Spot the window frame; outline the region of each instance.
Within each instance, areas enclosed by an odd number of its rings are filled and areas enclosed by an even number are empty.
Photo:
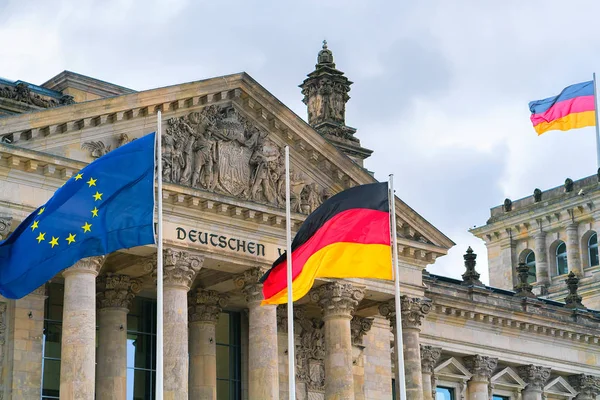
[[[587,241],[588,267],[595,267],[599,265],[600,265],[600,258],[598,242],[598,237],[597,232],[593,232],[588,238]],[[594,264],[592,264],[592,251],[595,250],[595,259],[599,261],[598,263]],[[590,244],[590,241],[595,237],[596,239],[596,243],[594,244]]]
[[[555,256],[556,272],[557,276],[560,276],[568,274],[569,266],[568,268],[568,263],[567,250],[566,243],[563,241],[559,241],[556,246],[554,254]],[[564,258],[566,272],[561,273],[560,268],[560,260]],[[561,248],[561,246],[564,246],[564,253],[559,253],[559,248]]]
[[[528,277],[527,282],[531,284],[536,282],[537,280],[537,269],[535,253],[533,250],[529,250],[525,255],[524,260],[524,262],[529,269],[528,270]],[[533,256],[533,260],[528,261],[528,260],[530,256]],[[532,266],[533,268],[533,274],[531,271]]]

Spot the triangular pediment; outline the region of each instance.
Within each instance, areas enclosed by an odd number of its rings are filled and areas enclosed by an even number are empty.
[[[435,376],[439,378],[445,378],[455,380],[466,380],[470,379],[472,375],[465,366],[460,363],[455,357],[451,357],[438,365],[434,370]]]
[[[492,383],[499,387],[509,388],[514,389],[523,389],[527,385],[512,368],[506,367],[491,378]]]
[[[88,162],[133,139],[156,130],[157,112],[161,110],[163,117],[163,142],[165,165],[165,187],[174,194],[165,200],[199,203],[209,201],[208,206],[219,203],[212,194],[230,199],[226,211],[236,216],[242,215],[251,219],[263,217],[263,222],[277,225],[277,210],[265,218],[264,208],[283,209],[283,150],[286,145],[290,147],[292,192],[294,217],[298,222],[329,196],[352,186],[374,182],[372,175],[324,138],[245,73],[232,75],[101,99],[15,116],[0,118],[0,136],[13,145],[78,161]],[[437,229],[400,200],[396,198],[400,255],[429,263],[446,252],[454,244]]]
[[[567,398],[571,398],[575,397],[578,393],[565,379],[559,376],[551,380],[544,388],[544,392],[553,396]]]

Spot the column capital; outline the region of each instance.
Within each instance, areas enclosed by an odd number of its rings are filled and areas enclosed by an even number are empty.
[[[436,365],[441,357],[442,348],[425,345],[421,345],[420,344],[422,373],[427,373],[432,374]]]
[[[8,236],[12,223],[12,216],[0,215],[0,240],[6,239]]]
[[[95,256],[91,257],[84,258],[78,261],[70,267],[66,269],[62,273],[64,277],[74,273],[89,273],[97,276],[100,270],[104,263],[106,256]]]
[[[254,267],[244,271],[242,274],[237,275],[234,279],[234,283],[237,288],[242,290],[246,296],[246,301],[249,303],[263,300],[264,299],[262,291],[263,285],[259,281],[267,270],[264,268],[258,267]]]
[[[363,338],[366,333],[371,329],[373,324],[374,318],[369,318],[354,316],[351,321],[351,329],[352,343],[353,345],[362,346],[363,344]]]
[[[572,375],[568,377],[568,381],[573,387],[573,388],[579,392],[578,399],[596,399],[597,396],[600,395],[600,377],[584,374],[579,374],[577,375]]]
[[[402,328],[411,329],[409,328],[419,329],[423,318],[431,311],[431,301],[427,299],[413,298],[403,295],[401,298],[401,310]],[[396,328],[395,319],[396,314],[395,303],[395,299],[391,299],[379,305],[379,313],[390,321],[390,325],[394,332]]]
[[[349,283],[335,281],[326,284],[314,289],[310,292],[310,297],[312,301],[319,304],[323,313],[324,319],[335,317],[342,317],[351,319],[357,305],[364,297],[364,289],[355,286]]]
[[[204,322],[217,323],[219,315],[227,303],[228,297],[227,295],[211,290],[197,289],[190,297],[190,322]]]
[[[204,261],[204,257],[187,251],[177,250],[170,248],[165,248],[163,255],[163,273],[164,285],[167,287],[177,287],[189,290],[196,275],[202,267]]]
[[[108,308],[123,308],[128,309],[131,301],[141,290],[141,285],[142,281],[139,279],[132,278],[126,275],[108,273],[97,278],[97,305],[99,309]]]
[[[474,356],[465,357],[464,360],[466,368],[473,374],[472,380],[479,381],[489,382],[492,375],[497,366],[498,359],[491,357],[479,355],[472,355]]]
[[[527,383],[528,383],[527,390],[543,390],[544,385],[548,379],[551,372],[551,368],[529,364],[531,365],[520,366],[517,371],[520,377]]]

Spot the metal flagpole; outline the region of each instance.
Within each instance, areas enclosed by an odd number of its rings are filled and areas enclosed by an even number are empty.
[[[593,75],[594,95],[595,117],[596,136],[597,154],[597,166],[599,170],[600,168],[600,128],[598,120],[599,120],[598,113],[598,101],[597,94],[596,75],[594,71]]]
[[[395,197],[393,183],[393,174],[389,174],[389,192],[391,219],[392,248],[393,257],[392,261],[393,265],[395,289],[395,305],[396,327],[396,333],[397,349],[396,353],[397,358],[396,369],[398,373],[400,392],[400,399],[406,400],[406,387],[403,348],[402,326],[401,317],[400,286],[399,274],[398,253],[396,227],[395,202]]]
[[[156,362],[156,400],[163,400],[164,373],[163,356],[163,242],[162,223],[163,219],[162,194],[162,142],[161,144],[162,118],[161,111],[157,112],[157,158],[158,200],[157,243],[157,338],[156,349],[157,353]]]
[[[295,400],[295,349],[294,330],[293,307],[292,269],[291,232],[291,216],[290,193],[290,176],[289,153],[289,146],[285,146],[285,162],[286,184],[286,241],[287,245],[286,249],[287,257],[287,285],[288,297],[287,308],[288,344],[289,398],[291,400]]]

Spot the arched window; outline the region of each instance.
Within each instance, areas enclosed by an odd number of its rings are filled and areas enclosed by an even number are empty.
[[[597,235],[598,234],[594,233],[589,237],[588,242],[588,248],[589,266],[596,266],[600,264],[598,248],[598,242]]]
[[[557,275],[562,275],[568,273],[567,254],[566,246],[564,242],[560,242],[556,249],[556,257]]]
[[[536,269],[535,254],[532,250],[528,252],[525,258],[525,263],[529,269],[528,272],[528,280],[527,278],[528,283],[532,283],[536,282]]]

